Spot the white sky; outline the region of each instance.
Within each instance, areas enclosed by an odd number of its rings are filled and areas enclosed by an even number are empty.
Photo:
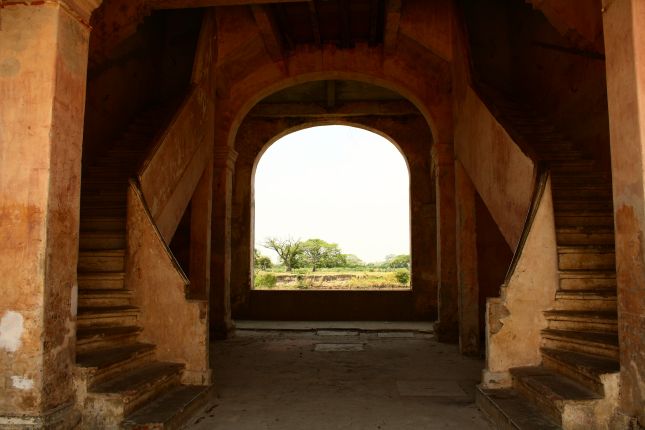
[[[384,138],[368,131],[348,126],[322,126],[307,129],[287,135],[270,146],[258,163],[255,178],[255,246],[262,253],[277,261],[277,255],[260,245],[268,237],[303,239],[319,238],[332,243],[338,243],[344,253],[355,254],[365,262],[382,261],[387,254],[409,254],[409,173],[403,157],[396,147]]]

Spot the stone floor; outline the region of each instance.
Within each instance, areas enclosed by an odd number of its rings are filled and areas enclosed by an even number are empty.
[[[460,356],[455,346],[437,343],[426,330],[402,331],[404,327],[388,326],[386,331],[381,325],[364,326],[302,326],[303,330],[272,331],[269,326],[258,325],[241,330],[239,323],[236,337],[230,340],[212,343],[212,357],[216,390],[207,404],[187,425],[192,429],[257,430],[261,429],[300,430],[334,429],[390,429],[394,430],[419,429],[489,429],[494,428],[474,405],[474,387],[480,377],[482,361]]]

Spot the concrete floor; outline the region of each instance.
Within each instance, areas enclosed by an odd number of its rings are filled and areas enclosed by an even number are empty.
[[[390,429],[394,430],[421,429],[492,429],[491,425],[474,405],[474,388],[480,378],[483,362],[458,355],[456,346],[437,343],[431,334],[424,331],[401,331],[402,327],[388,326],[393,330],[383,331],[378,324],[340,331],[335,324],[327,329],[320,325],[300,331],[270,331],[271,326],[257,326],[253,329],[240,329],[239,323],[236,338],[213,343],[211,352],[216,390],[209,402],[187,425],[192,429],[258,430],[263,429],[297,430],[340,429]]]

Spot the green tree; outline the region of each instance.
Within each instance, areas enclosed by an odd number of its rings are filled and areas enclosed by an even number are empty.
[[[344,254],[345,259],[347,268],[348,267],[360,267],[365,266],[365,264],[360,258],[355,255],[351,254]]]
[[[315,238],[317,239],[309,239],[303,243],[303,251],[305,259],[305,264],[311,266],[314,273],[319,267],[342,267],[346,265],[346,260],[345,256],[341,251],[337,244],[333,243],[329,243],[323,240]]]
[[[295,240],[290,238],[286,239],[271,238],[267,238],[262,245],[264,247],[275,251],[286,268],[286,271],[290,272],[294,267],[298,267],[298,261],[303,252],[303,243],[299,240]]]
[[[410,255],[402,255],[390,256],[386,257],[386,266],[390,268],[404,268],[409,269],[410,265]]]
[[[254,249],[254,267],[257,269],[266,270],[270,269],[273,265],[273,264],[270,258],[261,254],[260,253],[257,249]]]

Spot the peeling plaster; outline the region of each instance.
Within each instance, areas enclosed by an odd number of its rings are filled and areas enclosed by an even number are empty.
[[[23,331],[23,324],[24,318],[20,313],[13,311],[7,311],[0,321],[0,348],[4,349],[10,352],[15,352],[21,347],[21,338]]]
[[[18,389],[21,390],[30,390],[33,388],[34,384],[34,380],[32,379],[25,378],[20,376],[12,376],[11,378],[13,387]]]

